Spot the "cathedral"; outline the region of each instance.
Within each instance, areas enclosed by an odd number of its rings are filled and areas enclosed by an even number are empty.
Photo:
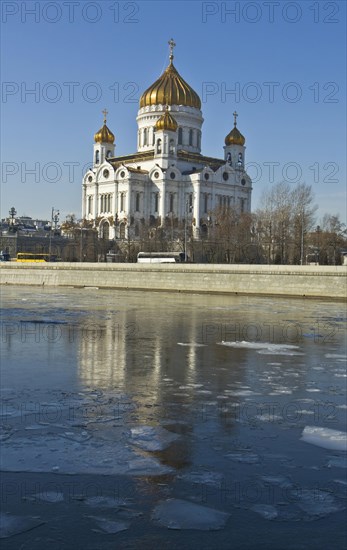
[[[223,159],[201,155],[201,141],[203,118],[199,96],[182,77],[173,64],[175,42],[171,39],[169,43],[170,49],[169,64],[161,76],[141,95],[137,119],[137,153],[121,156],[115,156],[115,136],[107,125],[107,110],[103,111],[105,123],[95,135],[92,167],[85,173],[82,184],[82,218],[97,228],[100,236],[111,239],[137,239],[143,226],[149,229],[186,226],[193,238],[198,239],[207,234],[217,208],[233,208],[242,213],[251,211],[251,180],[245,170],[245,139],[237,127],[237,113],[234,111],[234,126],[225,138]]]

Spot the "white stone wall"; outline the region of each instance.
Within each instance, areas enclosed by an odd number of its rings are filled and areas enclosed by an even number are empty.
[[[346,302],[346,266],[295,266],[188,264],[88,264],[69,263],[45,264],[22,264],[13,262],[0,264],[1,284],[48,286],[91,286],[103,288],[131,289],[136,290],[186,292],[287,296],[296,297],[329,298]]]

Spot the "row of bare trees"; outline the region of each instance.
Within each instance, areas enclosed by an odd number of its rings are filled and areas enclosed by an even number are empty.
[[[267,263],[288,264],[305,264],[309,263],[332,264],[340,264],[342,260],[341,252],[347,249],[347,236],[346,227],[340,220],[338,215],[324,215],[321,225],[317,225],[316,214],[317,207],[314,203],[314,197],[311,186],[304,184],[299,184],[294,188],[284,181],[275,185],[269,190],[264,191],[261,201],[261,206],[255,213],[253,219],[253,232],[262,250],[263,255]]]
[[[194,262],[232,263],[305,264],[310,263],[331,264],[336,265],[342,262],[342,252],[347,250],[347,235],[346,226],[340,221],[339,216],[326,214],[318,226],[315,214],[317,209],[311,186],[299,183],[296,187],[284,182],[275,185],[263,192],[258,210],[253,213],[241,213],[231,207],[217,207],[202,223],[199,239],[194,238],[192,224],[168,218],[164,227],[142,220],[136,239],[118,239],[110,242],[107,236],[95,240],[96,232],[86,221],[80,226],[72,216],[61,226],[76,243],[76,258],[91,262],[91,255],[85,252],[89,245],[93,247],[93,260],[106,261],[107,252],[111,252],[118,261],[136,261],[138,251],[187,251],[189,258]]]

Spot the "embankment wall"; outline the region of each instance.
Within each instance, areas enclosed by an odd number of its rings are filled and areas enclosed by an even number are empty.
[[[40,264],[5,262],[0,264],[0,284],[5,285],[18,285],[87,287],[196,293],[242,294],[253,295],[299,296],[345,300],[347,287],[347,266],[304,266],[197,264],[112,264],[90,263],[52,263]]]

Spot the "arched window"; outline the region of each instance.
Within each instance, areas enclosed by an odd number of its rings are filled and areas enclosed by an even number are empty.
[[[156,145],[155,144],[155,127],[153,127],[152,130],[152,146]]]
[[[208,211],[208,193],[205,193],[204,196],[204,213],[206,214]]]
[[[170,193],[169,198],[170,203],[169,204],[169,212],[173,212],[174,210],[174,193]]]
[[[107,158],[111,157],[111,153],[112,154],[110,150],[108,150],[106,154],[106,158]]]
[[[162,141],[163,140],[159,139],[157,141],[157,153],[160,154],[161,154],[162,150]]]
[[[135,202],[135,211],[139,212],[140,210],[140,193],[138,192],[136,193]]]
[[[125,195],[126,194],[122,193],[120,195],[120,211],[124,211],[125,199]]]
[[[121,239],[125,239],[125,223],[121,223],[120,226],[120,237]]]
[[[135,236],[138,237],[140,233],[139,229],[139,225],[137,223],[135,226]]]
[[[193,131],[191,128],[189,131],[189,145],[192,146],[193,144]]]
[[[99,150],[96,150],[95,155],[95,164],[98,164],[100,161],[100,155]]]
[[[169,143],[169,152],[170,154],[174,154],[175,150],[174,144],[174,140],[172,138]]]
[[[243,156],[241,152],[240,152],[238,156],[238,165],[242,165],[243,163]]]
[[[108,240],[109,238],[109,224],[106,222],[104,222],[101,227],[101,232],[100,230],[101,235],[100,235],[102,239]]]
[[[178,143],[180,146],[183,142],[183,131],[181,127],[179,127],[178,132]]]
[[[144,146],[148,145],[148,141],[147,137],[148,139],[147,133],[147,129],[146,127],[143,131],[143,144]]]

